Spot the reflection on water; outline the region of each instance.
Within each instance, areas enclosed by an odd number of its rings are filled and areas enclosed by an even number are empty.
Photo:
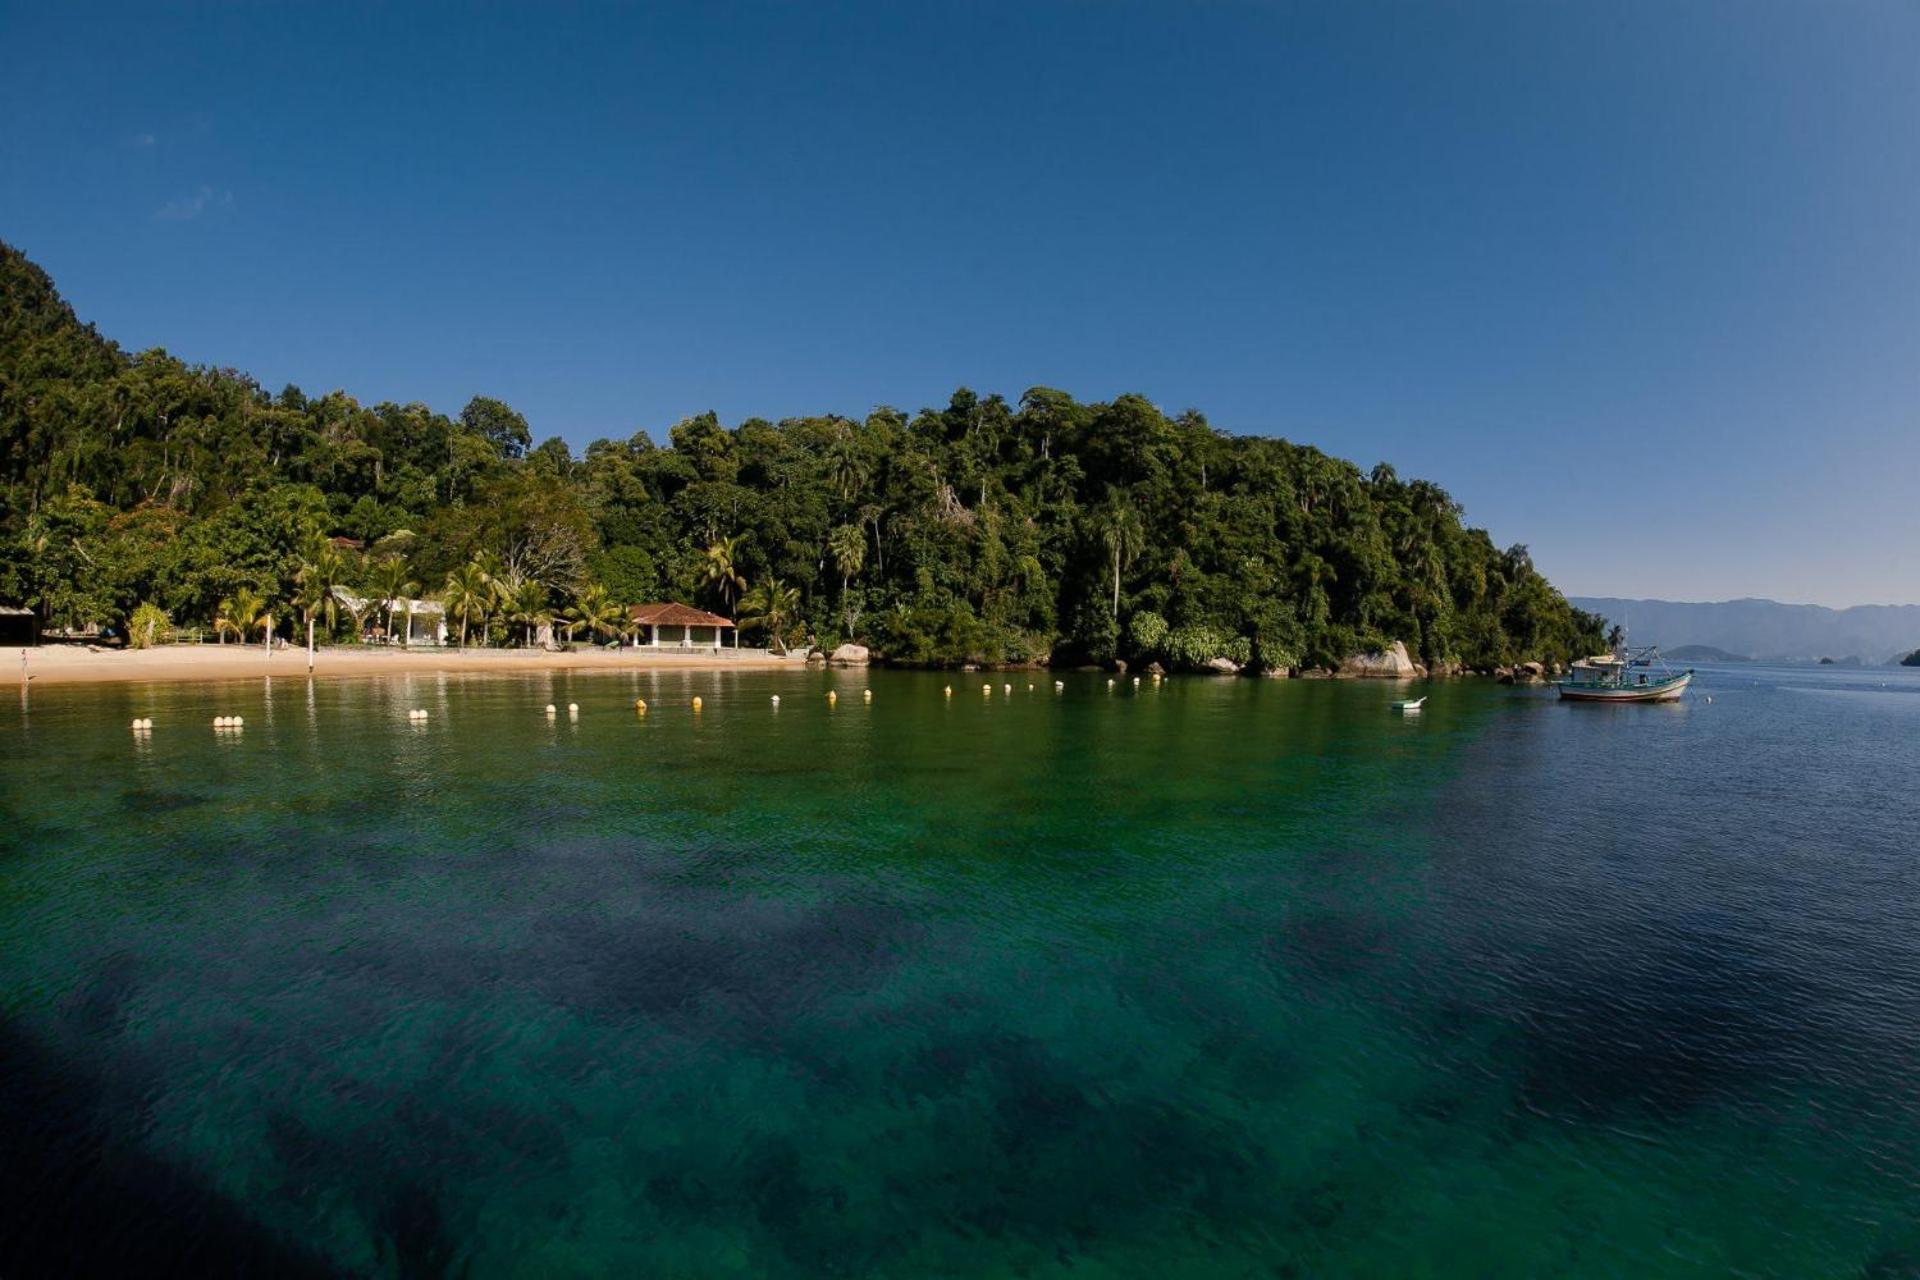
[[[1182,679],[1108,694],[1101,676],[943,699],[947,675],[645,672],[41,690],[0,720],[0,1145],[0,1275],[176,1271],[404,1275],[1402,1275],[1683,1275],[1907,1275],[1919,1264],[1920,899],[1909,770],[1916,673],[1706,670],[1680,707],[1579,707],[1475,682],[1436,685],[1422,717],[1391,715],[1387,685]]]

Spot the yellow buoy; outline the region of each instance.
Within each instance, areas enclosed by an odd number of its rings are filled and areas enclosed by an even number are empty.
[[[826,697],[829,704],[837,703],[837,691],[828,690]]]
[[[635,704],[635,710],[637,715],[645,716],[647,710],[647,704],[644,699],[636,699]]]
[[[694,696],[691,703],[692,711],[699,712],[702,708],[703,704],[702,699],[698,696]]]

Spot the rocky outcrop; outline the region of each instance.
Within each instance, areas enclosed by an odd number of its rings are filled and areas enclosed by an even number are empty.
[[[845,667],[869,665],[870,652],[867,646],[851,643],[845,643],[836,648],[832,653],[830,659],[832,665]]]
[[[1163,676],[1167,674],[1166,670],[1158,660],[1149,663],[1145,669],[1147,674]]]
[[[1230,659],[1223,657],[1216,657],[1211,659],[1204,665],[1203,669],[1213,673],[1228,675],[1238,675],[1241,667]]]
[[[1409,679],[1415,676],[1415,667],[1403,642],[1397,641],[1382,651],[1351,655],[1341,663],[1338,674],[1344,677],[1359,677]]]

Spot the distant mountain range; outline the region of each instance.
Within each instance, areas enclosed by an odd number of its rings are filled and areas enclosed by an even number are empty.
[[[1571,597],[1571,603],[1626,627],[1632,644],[1655,644],[1667,650],[1696,645],[1724,651],[1729,655],[1762,660],[1815,661],[1825,656],[1837,660],[1855,658],[1871,664],[1893,662],[1920,648],[1920,605],[1869,605],[1838,609],[1752,598],[1710,603]]]

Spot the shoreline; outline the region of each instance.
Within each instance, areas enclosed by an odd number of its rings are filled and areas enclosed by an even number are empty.
[[[805,658],[752,652],[731,657],[700,650],[686,654],[596,649],[561,652],[519,649],[391,649],[328,647],[317,649],[313,671],[307,672],[305,647],[277,648],[270,657],[260,645],[231,645],[166,647],[141,650],[90,649],[80,645],[0,646],[0,682],[20,685],[23,655],[32,686],[49,685],[189,682],[305,676],[322,679],[428,673],[484,673],[509,674],[573,670],[752,670],[805,669]]]

